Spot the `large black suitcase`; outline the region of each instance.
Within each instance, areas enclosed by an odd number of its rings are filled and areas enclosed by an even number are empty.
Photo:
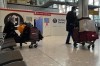
[[[30,30],[30,40],[37,41],[39,40],[39,30],[36,28],[32,27]]]

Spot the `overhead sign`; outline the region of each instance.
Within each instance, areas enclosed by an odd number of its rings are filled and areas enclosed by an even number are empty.
[[[89,14],[94,15],[99,15],[99,11],[89,10]]]
[[[51,13],[43,12],[35,12],[34,15],[42,15],[47,16],[51,16]]]

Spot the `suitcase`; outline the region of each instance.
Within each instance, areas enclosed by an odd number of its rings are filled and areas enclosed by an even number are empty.
[[[73,38],[74,42],[79,42],[79,29],[78,28],[74,28],[73,33]]]
[[[94,31],[87,31],[79,32],[79,29],[78,28],[74,28],[73,33],[73,40],[76,42],[81,42],[94,41],[99,38],[98,35],[98,33]]]
[[[82,32],[79,32],[79,36],[80,40],[78,41],[82,42],[86,41],[84,42],[89,41],[96,41],[94,40],[98,39],[98,34],[94,31],[86,31]]]
[[[39,30],[36,28],[33,27],[29,30],[31,30],[30,33],[30,40],[37,41],[39,40]]]

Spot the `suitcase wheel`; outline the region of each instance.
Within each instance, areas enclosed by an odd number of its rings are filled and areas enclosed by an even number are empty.
[[[33,45],[29,45],[29,48],[33,48]]]
[[[37,44],[33,46],[35,47],[33,48],[37,48]]]
[[[85,42],[82,42],[82,46],[84,47],[85,46]]]
[[[88,45],[88,49],[90,49],[90,45]]]
[[[76,43],[73,44],[75,49],[76,47],[77,49],[77,44]]]
[[[95,45],[92,45],[92,49],[94,49]]]

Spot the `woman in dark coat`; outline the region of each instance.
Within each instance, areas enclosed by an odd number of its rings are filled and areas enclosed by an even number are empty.
[[[26,43],[24,42],[29,41],[30,33],[30,27],[26,26],[28,25],[24,23],[22,24],[25,25],[25,26],[22,33],[21,32],[20,36],[17,35],[15,39],[16,41],[16,43],[20,43],[20,48],[22,48],[22,43]]]
[[[6,38],[5,36],[6,40],[8,38],[14,38],[15,32],[15,28],[13,22],[9,21],[5,23],[5,25],[3,33],[6,33]]]

